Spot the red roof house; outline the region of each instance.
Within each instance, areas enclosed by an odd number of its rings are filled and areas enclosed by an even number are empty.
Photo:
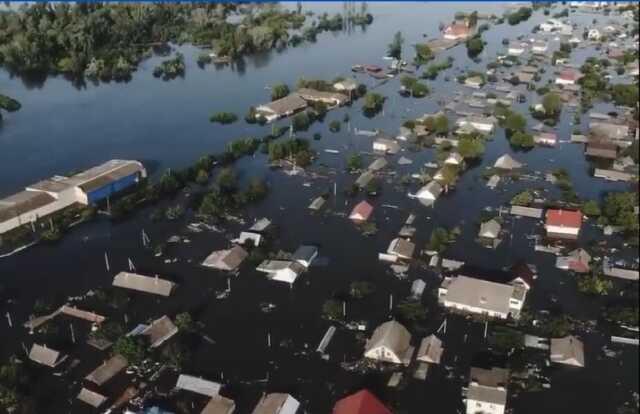
[[[579,211],[574,211],[558,209],[549,209],[546,213],[546,217],[545,228],[547,231],[548,236],[566,238],[577,238],[582,222],[582,213]]]
[[[348,396],[338,401],[333,408],[333,414],[392,414],[392,412],[381,403],[372,393],[365,389]]]
[[[373,207],[366,201],[362,201],[356,205],[352,211],[349,216],[350,219],[357,222],[364,222],[368,220],[373,211]]]

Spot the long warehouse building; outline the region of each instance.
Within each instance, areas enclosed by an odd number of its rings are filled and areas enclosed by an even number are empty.
[[[29,186],[25,190],[0,200],[0,235],[23,225],[34,222],[46,216],[64,209],[76,203],[83,205],[94,205],[110,196],[138,183],[147,176],[146,170],[141,162],[133,160],[112,160],[69,177],[59,176],[54,176]]]

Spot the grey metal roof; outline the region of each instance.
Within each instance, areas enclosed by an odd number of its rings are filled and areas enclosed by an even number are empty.
[[[190,391],[199,394],[207,396],[214,397],[218,395],[221,388],[221,384],[194,376],[181,374],[178,378],[175,388]]]
[[[129,272],[120,272],[114,277],[113,286],[164,296],[169,296],[175,284],[170,281],[156,277],[151,277]]]

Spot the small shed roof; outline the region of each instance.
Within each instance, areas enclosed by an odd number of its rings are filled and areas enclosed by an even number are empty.
[[[42,365],[50,367],[54,367],[60,364],[67,356],[61,356],[60,352],[47,347],[45,345],[41,345],[34,343],[30,351],[29,355],[29,359]]]

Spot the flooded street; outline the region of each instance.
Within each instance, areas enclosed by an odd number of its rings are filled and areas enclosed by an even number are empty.
[[[235,162],[234,169],[243,183],[254,177],[264,178],[270,187],[267,198],[242,212],[246,224],[224,223],[221,231],[188,232],[186,225],[194,221],[193,211],[177,221],[151,220],[154,209],[174,205],[178,199],[143,208],[118,223],[103,217],[76,227],[55,244],[40,244],[0,260],[0,283],[11,302],[0,304],[0,312],[12,314],[13,328],[0,320],[0,359],[7,359],[35,341],[22,324],[29,319],[38,300],[56,307],[91,290],[110,288],[114,273],[128,269],[130,259],[139,274],[158,275],[179,285],[169,298],[126,292],[128,300],[96,312],[133,327],[138,323],[187,311],[201,325],[200,334],[213,340],[194,340],[183,372],[226,384],[240,414],[249,413],[264,391],[290,392],[312,414],[330,413],[335,401],[366,386],[398,413],[456,414],[464,410],[461,394],[473,355],[489,348],[484,324],[450,314],[436,303],[440,276],[424,263],[413,263],[405,279],[399,279],[379,257],[412,213],[416,215],[414,244],[423,251],[434,228],[460,226],[461,234],[442,256],[493,269],[509,267],[520,258],[537,266],[539,277],[526,299],[526,307],[535,311],[555,309],[583,322],[599,319],[603,301],[577,293],[573,276],[555,267],[556,255],[534,251],[533,235],[544,233],[541,220],[502,214],[507,236],[496,250],[482,248],[476,239],[484,208],[495,213],[523,189],[539,189],[548,200],[558,196],[559,188],[544,180],[544,173],[562,167],[568,171],[576,194],[584,200],[598,198],[607,192],[628,190],[631,185],[594,178],[582,144],[569,143],[575,111],[566,106],[555,131],[562,142],[554,148],[538,147],[526,152],[513,150],[500,127],[492,135],[482,159],[463,173],[455,188],[429,208],[406,196],[421,187],[416,183],[399,185],[399,177],[420,172],[425,163],[436,160],[436,147],[391,155],[378,197],[344,194],[358,176],[345,172],[348,155],[362,152],[365,166],[374,160],[371,137],[354,134],[355,129],[380,130],[395,136],[403,122],[440,109],[438,101],[450,102],[455,92],[471,93],[454,79],[460,74],[485,67],[503,48],[502,39],[528,33],[548,17],[537,10],[530,19],[516,26],[493,25],[482,35],[487,43],[478,64],[468,58],[464,44],[438,54],[436,61],[454,57],[453,66],[428,83],[432,93],[421,99],[400,97],[397,78],[384,83],[359,73],[356,79],[387,98],[383,112],[370,119],[362,115],[361,102],[329,111],[324,119],[298,135],[309,140],[318,157],[310,169],[321,177],[291,176],[268,166],[268,156],[260,152]],[[0,90],[20,101],[23,107],[0,126],[0,195],[4,197],[46,177],[91,167],[113,158],[142,160],[154,181],[166,168],[185,168],[203,155],[223,151],[227,143],[242,137],[263,137],[273,126],[249,125],[242,119],[248,108],[270,101],[268,86],[283,82],[293,87],[299,78],[331,80],[338,76],[351,76],[351,65],[368,63],[380,65],[395,31],[401,30],[405,38],[404,55],[413,56],[413,44],[440,36],[439,23],[449,23],[457,11],[503,14],[507,3],[369,3],[375,21],[367,28],[319,35],[316,43],[244,58],[243,62],[219,68],[195,64],[200,50],[192,45],[172,46],[185,55],[186,76],[165,82],[152,76],[153,68],[164,58],[155,56],[143,62],[130,82],[75,86],[61,76],[39,81],[20,79],[0,70]],[[610,332],[579,330],[585,344],[586,368],[554,366],[544,368],[552,388],[508,396],[513,414],[592,413],[612,414],[638,390],[638,347],[608,344],[621,354],[614,358],[605,357],[601,349],[609,340]],[[409,326],[414,344],[437,330],[447,318],[447,332],[440,335],[445,348],[442,364],[430,369],[426,382],[410,379],[399,388],[386,387],[391,373],[347,371],[339,364],[361,359],[365,339],[377,325],[391,318],[390,295],[399,303],[410,294],[411,282],[419,277],[427,283],[422,302],[427,309],[426,319]],[[268,250],[293,252],[303,244],[316,245],[326,264],[312,267],[291,286],[269,280],[251,264],[245,262],[236,276],[200,266],[211,251],[230,247],[229,241],[260,217],[268,217],[277,228]],[[47,413],[95,413],[74,400],[77,382],[104,357],[95,349],[81,342],[65,350],[83,362],[65,378],[46,375],[33,387]],[[346,303],[347,321],[367,321],[367,332],[356,332],[322,318],[323,303],[330,298],[346,298],[352,281],[368,281],[376,286],[373,295]],[[506,152],[525,165],[525,173],[538,178],[506,181],[491,191],[482,173]],[[373,219],[379,231],[368,237],[346,217],[355,204],[365,198],[374,206]],[[177,234],[190,240],[168,245],[162,258],[141,243],[143,229],[155,247]],[[589,219],[579,237],[580,246],[602,239],[602,230]],[[528,99],[514,105],[535,126],[528,109],[539,97],[521,85],[514,87]],[[208,116],[219,111],[235,112],[241,120],[228,126],[211,123]],[[322,360],[315,351],[329,325],[339,327]],[[304,10],[340,12],[343,3],[304,4]],[[312,214],[307,205],[322,193],[331,193],[323,210]],[[578,66],[594,51],[588,46],[574,50],[572,58]],[[337,134],[327,129],[331,120],[342,120],[347,113],[350,120]],[[591,21],[595,15],[579,12],[570,15],[573,23]],[[216,293],[230,286],[232,290],[226,299],[216,299]],[[599,103],[594,109],[606,114],[613,106]],[[270,313],[260,310],[263,303],[276,305]],[[637,290],[637,282],[615,282]],[[397,165],[400,157],[410,158],[410,165]],[[276,126],[289,126],[290,120],[277,120]],[[550,69],[540,82],[554,78]],[[586,130],[588,119],[584,114],[581,126]],[[490,332],[500,322],[488,322]]]

